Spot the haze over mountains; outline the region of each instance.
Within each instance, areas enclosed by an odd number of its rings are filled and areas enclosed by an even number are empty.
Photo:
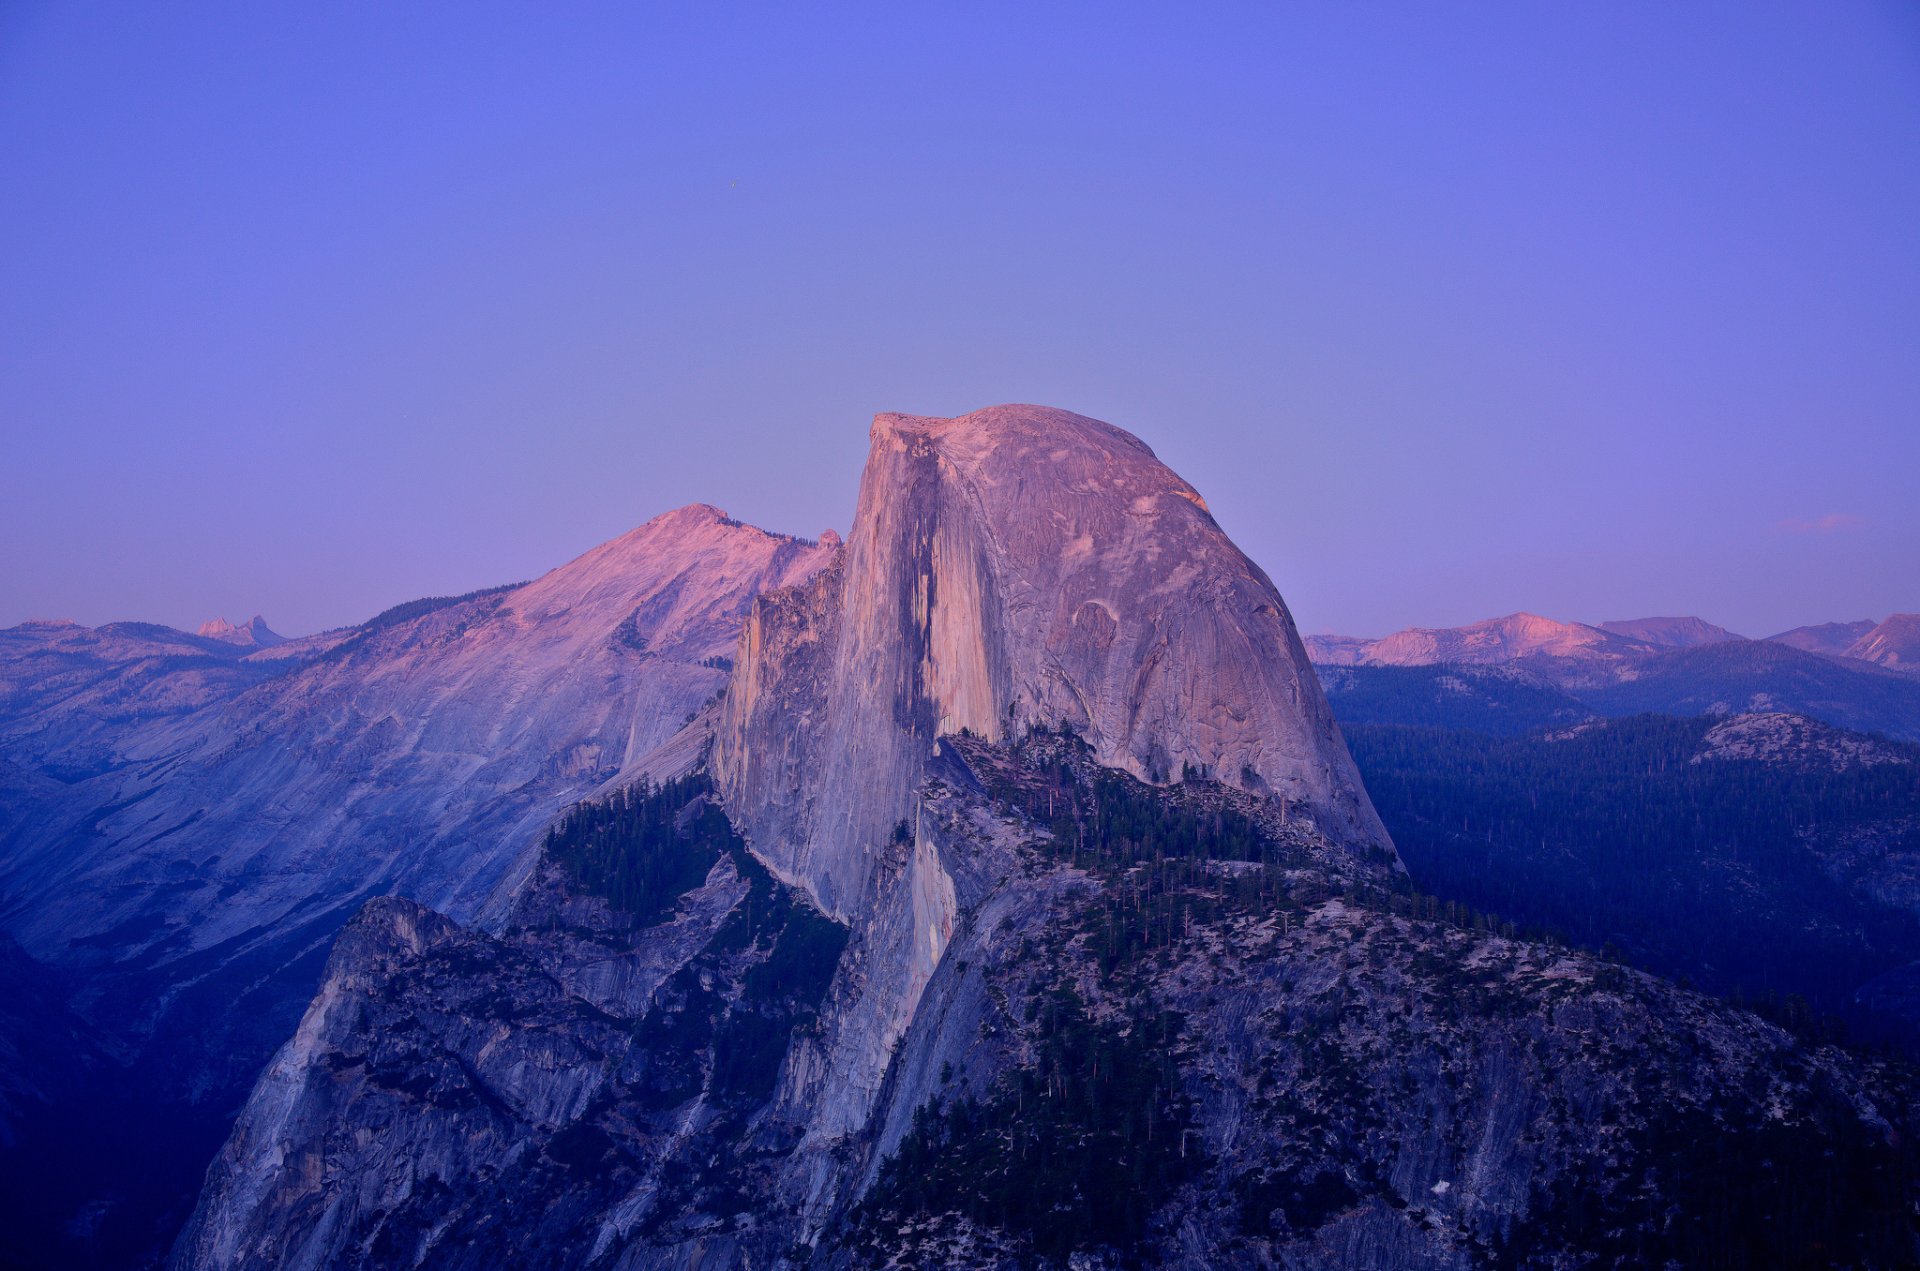
[[[1306,637],[1309,655],[1323,665],[1427,665],[1444,662],[1486,664],[1526,659],[1556,659],[1572,663],[1629,661],[1659,649],[1694,648],[1710,644],[1752,641],[1698,617],[1662,617],[1608,621],[1593,625],[1560,621],[1524,612],[1453,628],[1410,628],[1379,639],[1323,634]],[[1920,614],[1901,613],[1880,622],[1866,620],[1799,627],[1764,639],[1809,652],[1909,671],[1920,665]]]
[[[1320,635],[1306,637],[1306,646],[1338,708],[1359,710],[1367,722],[1457,722],[1470,718],[1498,732],[1517,732],[1563,719],[1654,711],[1682,715],[1791,710],[1849,728],[1920,740],[1920,633],[1915,615],[1897,614],[1880,623],[1850,623],[1801,628],[1762,640],[1747,639],[1697,617],[1651,618],[1586,625],[1522,613],[1454,628],[1414,628],[1377,639]]]
[[[1849,622],[1834,622],[1794,628],[1766,638],[1806,651],[1844,657],[1849,648],[1878,625],[1873,619],[1862,619]]]
[[[1227,538],[1196,491],[1120,428],[1048,407],[1002,406],[955,418],[877,416],[849,538],[772,535],[699,504],[660,516],[530,583],[400,605],[357,627],[279,643],[262,621],[204,630],[28,624],[0,633],[0,922],[19,945],[0,956],[45,1010],[0,1014],[0,1052],[21,1056],[1,1090],[6,1252],[47,1265],[135,1266],[163,1257],[193,1198],[179,1187],[225,1139],[171,1258],[176,1268],[595,1267],[1457,1266],[1711,1260],[1745,1248],[1898,1266],[1918,1128],[1901,1073],[1420,889],[1375,809],[1335,719],[1354,703],[1470,702],[1491,719],[1539,718],[1605,749],[1585,721],[1651,697],[1739,718],[1675,733],[1705,781],[1745,765],[1813,765],[1842,800],[1918,770],[1911,751],[1749,709],[1762,697],[1813,718],[1881,716],[1920,730],[1920,679],[1900,671],[1902,626],[1883,623],[1882,664],[1738,638],[1689,618],[1583,627],[1528,615],[1377,640],[1300,639],[1275,584]],[[1899,897],[1904,830],[1864,820],[1824,847],[1848,878]],[[1897,899],[1873,911],[1898,936],[1850,955],[1872,972],[1913,959]]]
[[[1602,630],[1653,645],[1684,648],[1744,638],[1719,626],[1695,617],[1657,617],[1632,620],[1603,622],[1597,625]]]

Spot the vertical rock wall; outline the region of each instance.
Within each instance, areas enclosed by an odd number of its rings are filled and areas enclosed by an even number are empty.
[[[1008,405],[948,420],[888,414],[876,417],[853,528],[838,566],[799,591],[762,596],[750,619],[713,762],[731,811],[764,859],[842,918],[862,911],[879,846],[912,811],[912,797],[938,735],[966,729],[993,740],[1036,723],[1076,727],[1105,763],[1160,782],[1200,767],[1223,781],[1281,795],[1333,837],[1359,847],[1390,846],[1348,756],[1284,603],[1270,581],[1222,533],[1200,496],[1130,434],[1082,416],[1041,407]]]

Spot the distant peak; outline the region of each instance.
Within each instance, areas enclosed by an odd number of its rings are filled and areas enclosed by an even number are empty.
[[[1832,622],[1798,627],[1769,636],[1767,640],[1810,652],[1843,657],[1851,645],[1879,625],[1876,619],[1861,619],[1848,622]]]
[[[1659,646],[1682,648],[1739,640],[1744,638],[1718,625],[1695,616],[1665,616],[1600,622],[1598,628],[1609,633]]]
[[[285,638],[272,630],[260,615],[256,614],[245,623],[236,625],[223,617],[214,618],[202,624],[196,632],[199,636],[233,644],[260,647],[268,647],[284,643]]]
[[[1581,624],[1555,619],[1529,611],[1518,611],[1511,614],[1470,624],[1453,630],[1471,631],[1480,630],[1500,630],[1538,634],[1547,633],[1574,633],[1590,629]]]
[[[647,524],[655,524],[679,521],[706,523],[735,523],[725,510],[704,502],[695,502],[663,513],[653,518]]]
[[[657,515],[612,543],[623,543],[649,540],[661,535],[696,533],[715,528],[782,541],[797,541],[793,535],[767,529],[736,519],[723,509],[708,503],[696,502]]]

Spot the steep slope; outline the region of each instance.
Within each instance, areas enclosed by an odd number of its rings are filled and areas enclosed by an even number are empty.
[[[1726,629],[1697,617],[1658,617],[1597,623],[1598,629],[1651,645],[1683,648],[1746,639]]]
[[[1878,625],[1872,618],[1849,622],[1838,622],[1798,627],[1765,638],[1770,641],[1785,644],[1803,651],[1835,656],[1845,656],[1848,648]]]
[[[153,1082],[151,1096],[224,1116],[309,997],[332,935],[368,897],[398,892],[465,917],[536,852],[539,833],[561,808],[629,770],[638,771],[721,689],[752,596],[805,578],[832,549],[746,527],[707,506],[668,513],[529,584],[469,597],[404,606],[349,633],[302,664],[243,692],[117,737],[112,770],[51,790],[28,767],[11,771],[26,798],[0,824],[0,921],[36,957],[79,974],[78,1009],[138,1058],[127,1083]]]
[[[947,420],[885,413],[877,417],[842,571],[820,575],[806,593],[764,597],[750,617],[742,665],[726,704],[714,766],[724,796],[756,850],[840,917],[862,906],[873,852],[905,816],[936,736],[964,730],[991,740],[1018,735],[1033,723],[1066,724],[1080,730],[1103,762],[1158,781],[1191,769],[1286,798],[1356,845],[1385,845],[1283,601],[1265,575],[1227,540],[1198,494],[1133,437],[1102,422],[1044,407],[1002,406]]]
[[[825,1073],[808,1150],[827,1153],[866,1122],[899,1039],[912,1022],[967,887],[951,866],[921,852],[904,868],[888,867],[890,847],[917,820],[918,788],[942,736],[1017,737],[1033,726],[1069,726],[1086,739],[1101,762],[1157,782],[1196,772],[1276,798],[1331,839],[1392,860],[1392,847],[1367,801],[1282,601],[1269,580],[1225,537],[1196,493],[1135,438],[1104,423],[1048,408],[1011,405],[948,420],[886,414],[876,417],[852,529],[840,561],[805,584],[755,601],[712,757],[716,783],[741,832],[774,873],[856,928],[856,950],[870,962],[865,987],[825,1040]]]
[[[1873,663],[1890,669],[1908,673],[1920,673],[1920,614],[1894,614],[1863,635],[1844,651],[1843,656]]]

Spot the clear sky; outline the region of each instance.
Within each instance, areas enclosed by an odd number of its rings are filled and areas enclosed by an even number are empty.
[[[128,4],[0,2],[0,620],[266,618],[291,634],[359,620],[396,601],[527,578],[672,506],[703,499],[771,529],[846,529],[872,412],[954,413],[1009,400],[1059,405],[1130,428],[1207,496],[1222,524],[1276,579],[1304,629],[1373,634],[1528,609],[1577,620],[1695,612],[1748,632],[1920,608],[1920,7],[1907,3],[1042,5]]]

